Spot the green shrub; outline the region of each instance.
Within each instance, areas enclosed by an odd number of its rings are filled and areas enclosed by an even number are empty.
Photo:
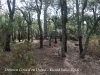
[[[1,52],[0,55],[0,66],[3,68],[0,68],[0,74],[2,75],[6,75],[6,73],[9,75],[30,75],[30,72],[25,71],[24,73],[24,71],[20,71],[8,72],[9,73],[5,72],[5,68],[18,69],[26,69],[33,68],[31,69],[37,68],[37,62],[35,60],[34,56],[29,53],[30,50],[34,50],[33,44],[31,43],[22,43],[16,44],[18,43],[14,44],[11,44],[11,47],[12,51],[8,53],[4,52]]]

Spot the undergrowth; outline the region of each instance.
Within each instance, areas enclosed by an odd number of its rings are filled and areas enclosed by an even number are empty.
[[[29,53],[29,51],[34,50],[33,44],[31,43],[25,42],[23,43],[15,43],[11,44],[11,50],[13,51],[9,52],[3,52],[1,47],[0,49],[0,75],[31,75],[35,73],[35,71],[25,71],[29,69],[34,69],[38,67],[37,65],[38,65],[36,61],[35,60],[34,56]],[[13,70],[17,69],[18,71],[7,71],[7,69],[13,69]],[[20,69],[22,71],[19,71]]]
[[[95,36],[92,37],[89,42],[88,49],[88,53],[93,56],[100,57],[100,37],[95,35]]]

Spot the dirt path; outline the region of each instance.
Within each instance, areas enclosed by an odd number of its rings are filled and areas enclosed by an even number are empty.
[[[38,40],[34,40],[35,50],[35,51],[30,53],[33,55],[35,55],[33,56],[37,59],[36,60],[39,64],[39,70],[41,70],[43,71],[39,71],[38,74],[39,75],[100,75],[100,71],[99,73],[100,67],[100,59],[96,59],[88,55],[86,55],[85,59],[80,59],[79,56],[79,51],[77,46],[75,46],[75,43],[77,42],[73,41],[68,41],[68,53],[67,51],[66,56],[67,57],[63,58],[61,56],[60,57],[58,53],[60,49],[60,42],[57,44],[52,43],[52,44],[51,48],[49,45],[48,47],[48,41],[44,41],[44,48],[42,49],[38,49],[39,43],[38,43],[39,41]]]

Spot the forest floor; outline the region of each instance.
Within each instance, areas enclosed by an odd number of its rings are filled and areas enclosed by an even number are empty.
[[[33,42],[29,44],[30,43],[22,43],[24,42],[19,43],[11,44],[12,48],[12,51],[10,52],[0,52],[0,75],[100,75],[100,58],[99,58],[95,56],[91,56],[87,53],[84,59],[82,59],[80,58],[78,46],[75,46],[76,42],[77,43],[79,42],[77,41],[68,40],[68,45],[67,43],[68,50],[66,54],[66,57],[61,57],[60,50],[61,52],[61,44],[59,40],[57,44],[55,44],[52,40],[52,46],[49,46],[49,44],[48,40],[44,40],[44,44],[42,49],[39,49],[39,40],[33,40]],[[5,68],[12,69],[22,69],[22,71],[13,71],[15,72],[9,71],[5,71]],[[32,71],[27,71],[28,69],[32,69]],[[26,69],[24,72],[24,68]]]
[[[40,49],[39,48],[39,40],[34,40],[33,43],[34,41],[34,46],[35,50],[31,52],[29,52],[33,55],[34,55],[35,58],[39,65],[39,68],[37,69],[38,71],[38,75],[100,75],[100,58],[93,57],[87,54],[84,59],[80,59],[79,55],[79,51],[78,46],[75,46],[75,43],[77,43],[77,41],[73,41],[69,40],[68,43],[68,52],[66,53],[66,57],[61,57],[61,55],[59,55],[59,52],[61,48],[59,47],[61,47],[61,43],[59,42],[56,44],[55,45],[52,41],[52,46],[49,46],[49,42],[48,41],[44,41],[44,48]]]

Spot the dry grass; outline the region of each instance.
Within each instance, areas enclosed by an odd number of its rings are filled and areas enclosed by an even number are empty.
[[[5,71],[5,67],[6,68],[10,69],[8,68],[15,69],[27,69],[32,68],[33,69],[37,67],[37,62],[35,60],[34,56],[29,53],[31,50],[34,50],[33,44],[31,43],[30,43],[24,42],[26,43],[21,43],[17,44],[19,43],[15,44],[11,44],[11,47],[12,51],[10,52],[3,52],[1,49],[3,48],[0,48],[0,52],[1,50],[0,55],[0,75],[33,75],[31,74],[36,72],[21,71],[16,71],[12,72],[11,70],[11,72],[7,71]]]
[[[88,52],[90,55],[100,57],[100,39],[92,39],[89,43],[88,48]]]

